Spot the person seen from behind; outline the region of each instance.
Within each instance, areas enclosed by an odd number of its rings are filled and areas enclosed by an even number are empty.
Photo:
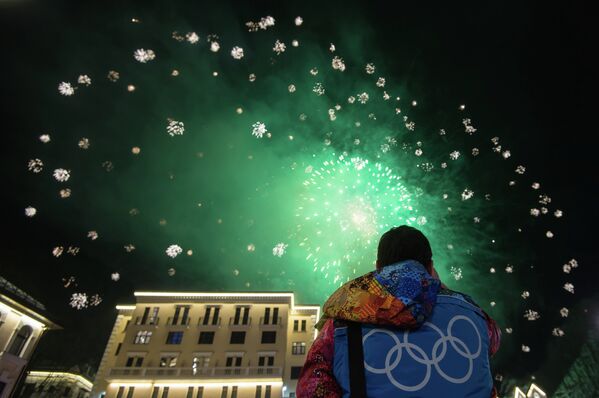
[[[405,225],[390,229],[380,238],[375,270],[346,283],[333,293],[323,306],[323,316],[316,326],[320,331],[309,352],[299,377],[296,392],[298,398],[367,398],[408,397],[412,398],[467,397],[485,398],[498,396],[492,381],[489,359],[498,351],[501,335],[499,327],[468,295],[448,289],[441,281],[433,265],[431,246],[427,238],[417,229]]]

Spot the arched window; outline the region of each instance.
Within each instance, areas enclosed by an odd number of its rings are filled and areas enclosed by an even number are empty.
[[[8,352],[16,356],[20,356],[22,353],[24,347],[32,333],[32,328],[27,325],[23,325],[20,329],[14,337],[14,338]]]

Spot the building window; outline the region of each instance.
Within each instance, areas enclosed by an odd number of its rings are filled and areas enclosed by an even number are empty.
[[[132,398],[134,393],[135,387],[129,387],[127,395],[127,398]]]
[[[194,387],[190,386],[189,388],[188,386],[188,389],[187,393],[186,398],[193,398],[193,393]]]
[[[300,320],[294,320],[294,329],[293,327],[294,332],[305,332],[306,330],[307,321],[304,319],[305,320],[301,320],[301,329],[300,326]]]
[[[164,355],[160,357],[160,362],[159,366],[162,367],[175,367],[177,363],[177,356],[171,355]]]
[[[214,306],[207,306],[205,310],[205,314],[203,318],[202,323],[204,325],[217,325],[218,323],[219,317],[220,307]]]
[[[115,352],[115,356],[117,356],[120,352],[121,346],[122,348],[122,343],[118,343],[117,348]]]
[[[302,368],[301,366],[292,366],[291,368],[291,372],[290,379],[292,380],[296,380],[298,379],[301,372]]]
[[[151,398],[158,398],[159,391],[159,387],[154,387],[153,389]]]
[[[175,313],[173,317],[171,319],[169,323],[171,325],[188,325],[189,318],[188,318],[190,307],[191,306],[183,306],[179,305],[175,307]]]
[[[144,312],[142,316],[140,321],[135,323],[139,324],[144,325],[145,325],[147,321],[149,314],[151,308],[149,307],[145,307]]]
[[[198,344],[213,344],[215,332],[201,332],[199,337]]]
[[[205,355],[197,355],[193,357],[192,364],[192,371],[193,375],[195,375],[201,372],[200,368],[207,368],[209,365],[211,356],[209,354]]]
[[[148,324],[150,325],[154,325],[158,324],[158,317],[159,307],[153,307],[148,319]]]
[[[273,355],[260,355],[258,359],[258,366],[260,367],[257,372],[259,374],[271,374],[273,370],[271,369],[274,365],[274,359],[275,359]]]
[[[162,394],[162,398],[168,398],[169,388],[170,387],[164,387],[163,390]]]
[[[150,340],[151,340],[152,332],[150,331],[138,331],[134,339],[134,344],[149,344]]]
[[[224,386],[222,387],[221,398],[227,398],[228,390],[228,386]]]
[[[242,356],[236,355],[231,355],[226,357],[226,367],[229,368],[234,368],[232,369],[226,369],[224,373],[228,375],[233,374],[237,374],[235,375],[241,374],[241,372]]]
[[[249,323],[249,312],[250,308],[248,307],[236,307],[235,311],[235,315],[233,319],[233,324],[236,325],[248,325]]]
[[[269,385],[267,385],[265,389],[265,398],[271,398],[271,386]]]
[[[276,343],[276,331],[264,331],[262,332],[262,336],[261,343],[264,344],[272,344]]]
[[[238,386],[232,386],[232,389],[231,398],[237,398]]]
[[[63,392],[62,396],[69,396],[71,392],[71,390],[72,390],[70,386],[66,386]]]
[[[292,354],[295,355],[304,355],[306,350],[306,343],[304,342],[293,342],[292,345]]]
[[[272,312],[271,313],[271,308],[267,307],[266,306],[262,323],[265,325],[269,325],[270,324],[275,325],[279,323],[279,309],[278,307],[272,308]],[[271,317],[272,314],[272,319]]]
[[[142,356],[128,356],[125,366],[128,367],[141,367],[144,359]]]
[[[231,334],[230,340],[230,344],[244,344],[246,332],[244,331],[232,331]]]
[[[27,325],[22,326],[14,337],[10,347],[8,350],[9,353],[14,355],[18,357],[23,353],[23,350],[33,331],[31,327]]]
[[[204,387],[203,386],[199,386],[197,392],[196,398],[203,398]]]
[[[255,398],[261,398],[262,392],[262,386],[258,385],[257,384],[256,389]]]
[[[123,396],[125,387],[124,386],[120,386],[118,389],[117,393],[116,398],[122,398]]]
[[[181,344],[181,343],[183,336],[183,331],[176,331],[172,332],[169,332],[167,336],[166,344]]]
[[[235,315],[233,318],[233,325],[249,325],[250,321],[250,307],[235,307]]]

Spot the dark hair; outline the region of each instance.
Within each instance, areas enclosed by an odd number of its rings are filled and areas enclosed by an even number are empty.
[[[378,247],[377,260],[378,267],[382,267],[406,260],[415,260],[422,264],[425,268],[429,269],[429,264],[432,258],[432,252],[430,244],[428,240],[422,232],[415,228],[405,225],[392,228],[381,236]]]

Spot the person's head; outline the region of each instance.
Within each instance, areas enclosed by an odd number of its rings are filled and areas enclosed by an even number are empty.
[[[392,228],[383,234],[379,242],[376,267],[378,269],[406,260],[416,260],[426,268],[429,273],[433,274],[432,250],[429,242],[422,232],[415,228],[405,225]]]

